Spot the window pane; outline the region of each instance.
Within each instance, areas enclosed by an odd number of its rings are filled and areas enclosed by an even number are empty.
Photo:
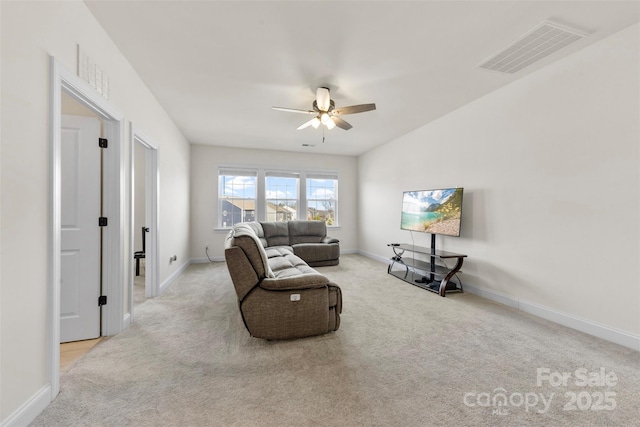
[[[337,206],[337,179],[308,178],[306,182],[307,184],[307,220],[323,220],[329,225],[335,225]]]
[[[289,176],[275,176],[270,173],[265,177],[266,211],[266,221],[288,221],[297,219],[298,193],[298,178],[287,174]]]
[[[256,221],[256,178],[255,174],[246,173],[236,175],[222,174],[226,171],[220,171],[220,201],[219,212],[220,222],[222,227],[230,227],[238,223]]]

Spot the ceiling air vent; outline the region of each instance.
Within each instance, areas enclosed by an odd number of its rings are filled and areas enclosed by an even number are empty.
[[[587,36],[585,33],[572,29],[547,21],[545,21],[523,36],[482,62],[478,67],[484,69],[511,74],[513,74],[534,63]]]

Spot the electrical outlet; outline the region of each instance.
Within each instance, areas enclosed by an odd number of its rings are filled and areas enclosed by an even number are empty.
[[[208,245],[206,245],[205,248],[206,251],[208,251]]]

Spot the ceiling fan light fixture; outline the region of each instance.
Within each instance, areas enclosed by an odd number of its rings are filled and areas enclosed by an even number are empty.
[[[329,115],[330,114],[324,113],[322,113],[320,117],[321,122],[330,130],[334,128],[336,126],[334,122]]]
[[[313,129],[318,129],[321,123],[321,121],[318,117],[314,117],[316,118],[312,119],[311,125],[315,128]]]

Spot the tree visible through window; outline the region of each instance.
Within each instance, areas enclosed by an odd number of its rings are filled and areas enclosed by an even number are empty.
[[[323,220],[329,225],[335,225],[337,206],[337,177],[334,175],[309,174],[306,179],[307,207],[307,220]]]
[[[255,171],[230,170],[219,170],[219,199],[220,225],[223,227],[230,227],[238,223],[256,221],[256,175]]]

